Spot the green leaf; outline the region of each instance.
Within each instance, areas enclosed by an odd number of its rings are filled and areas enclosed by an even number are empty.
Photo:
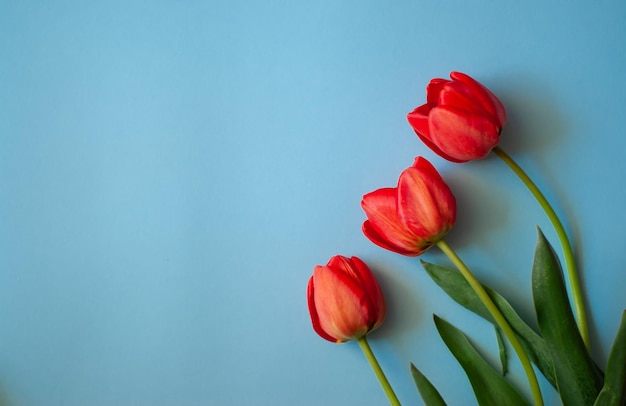
[[[557,257],[549,243],[539,229],[539,235],[532,272],[532,285],[534,304],[540,331],[547,344],[552,356],[557,382],[557,388],[562,400],[565,405],[591,405],[597,397],[603,382],[602,374],[598,371],[589,354],[581,337],[571,309],[560,264]]]
[[[465,371],[472,386],[475,395],[479,405],[491,406],[496,405],[505,405],[509,406],[522,405],[527,405],[527,403],[512,385],[488,363],[484,360],[471,344],[467,337],[457,328],[435,315],[434,320],[440,335],[446,345]]]
[[[508,361],[507,350],[503,339],[501,330],[495,325],[494,328],[497,340],[499,351],[499,355],[502,368],[502,375],[506,375],[508,372]]]
[[[446,404],[441,396],[437,390],[427,378],[411,363],[410,366],[412,375],[418,390],[426,406],[446,406]]]
[[[610,353],[607,365],[606,374],[604,380],[604,385],[593,406],[603,406],[622,405],[626,404],[626,311],[623,311],[620,325]]]
[[[550,352],[543,338],[524,322],[507,301],[495,291],[483,285],[488,294],[494,302],[518,337],[521,344],[531,360],[538,368],[550,383],[556,388],[556,381]],[[422,264],[429,275],[451,298],[461,305],[494,324],[495,322],[485,306],[463,276],[457,270],[422,261]]]

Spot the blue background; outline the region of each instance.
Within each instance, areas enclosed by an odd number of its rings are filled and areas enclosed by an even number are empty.
[[[306,284],[314,266],[337,254],[358,255],[372,266],[387,296],[389,311],[385,325],[370,336],[371,345],[403,404],[421,403],[407,368],[412,361],[431,379],[451,406],[474,402],[465,375],[440,340],[431,319],[434,312],[463,329],[495,363],[497,354],[492,327],[450,301],[423,272],[418,259],[402,257],[374,246],[361,233],[360,196],[379,187],[395,185],[398,174],[420,154],[434,162],[458,198],[458,222],[447,239],[478,276],[507,297],[531,320],[530,269],[538,224],[553,243],[557,241],[542,211],[514,175],[495,157],[463,165],[448,163],[425,148],[407,125],[405,114],[424,101],[427,81],[458,69],[479,79],[503,100],[510,116],[500,144],[527,170],[553,203],[574,241],[589,309],[594,357],[604,366],[626,299],[624,232],[626,199],[623,120],[626,112],[626,7],[623,1],[340,1],[170,1],[47,2],[3,0],[0,4],[0,389],[5,402],[18,405],[294,405],[386,404],[385,396],[355,343],[332,345],[312,332],[305,299]],[[512,378],[530,398],[518,361],[511,355]],[[547,404],[559,404],[553,391],[543,382]],[[441,254],[432,250],[423,258],[447,265]]]

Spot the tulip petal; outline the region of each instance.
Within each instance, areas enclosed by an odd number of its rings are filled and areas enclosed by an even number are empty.
[[[363,306],[364,292],[352,277],[347,273],[338,268],[325,266],[318,266],[314,268],[313,282],[316,287],[314,294],[315,308],[318,314],[321,328],[329,335],[336,338],[338,342],[359,338],[367,333],[369,316],[367,306]]]
[[[436,208],[437,202],[431,194],[426,179],[423,178],[419,170],[415,168],[407,168],[400,176],[398,187],[398,211],[400,216],[411,231],[415,234],[427,238],[431,233],[431,224],[439,224],[441,216]]]
[[[407,115],[407,120],[420,140],[429,148],[434,152],[445,159],[457,163],[465,162],[468,160],[459,160],[447,154],[443,151],[434,143],[430,140],[430,127],[428,115],[432,108],[427,104],[424,105],[419,106]]]
[[[488,119],[480,116],[469,114],[444,107],[438,107],[431,110],[429,123],[430,129],[431,141],[448,155],[460,160],[465,161],[484,158],[499,143],[499,129]]]
[[[318,314],[316,308],[315,303],[314,282],[312,276],[309,280],[307,287],[307,298],[309,311],[314,331],[323,338],[331,342],[336,343],[339,341],[330,335],[322,328]]]
[[[445,86],[439,94],[439,98],[438,107],[447,107],[472,114],[479,115],[488,118],[493,121],[499,121],[492,106],[492,100],[485,94],[469,87],[464,82],[454,81]]]
[[[343,274],[345,278],[353,281],[355,285],[359,290],[364,292],[361,305],[367,307],[368,311],[369,319],[376,318],[372,315],[377,312],[377,308],[374,304],[373,296],[376,296],[376,291],[371,289],[371,282],[374,282],[375,287],[380,290],[377,283],[374,279],[373,275],[367,265],[355,257],[349,258],[340,255],[336,255],[330,259],[326,266],[332,269],[339,274]]]
[[[422,252],[421,248],[416,246],[414,234],[402,223],[397,211],[397,188],[383,188],[364,195],[361,203],[362,207],[365,212],[368,219],[363,225],[363,232],[374,243],[386,249],[406,255],[418,255]]]
[[[488,109],[491,115],[498,120],[500,129],[506,124],[506,110],[504,106],[497,96],[479,82],[464,73],[458,72],[451,72],[450,76],[454,81],[458,81],[463,83],[484,103],[484,107]]]
[[[456,218],[456,199],[448,185],[434,166],[429,161],[422,157],[416,157],[413,167],[418,169],[423,172],[423,176],[431,180],[431,194],[435,195],[440,208],[440,212],[443,213],[450,227],[454,225]],[[434,189],[433,186],[437,186]]]
[[[451,82],[450,80],[439,78],[433,78],[429,83],[426,88],[427,94],[427,104],[431,107],[437,106],[439,98],[439,94],[446,84]]]
[[[375,230],[371,225],[370,221],[366,220],[362,226],[362,231],[367,238],[373,243],[384,249],[403,255],[411,257],[422,255],[423,251],[414,247],[408,248],[392,244],[388,241]]]
[[[411,126],[417,133],[421,137],[429,138],[429,131],[428,116],[430,112],[431,108],[427,103],[416,108],[407,115],[408,122]]]
[[[368,304],[370,308],[368,312],[370,315],[370,324],[368,327],[370,331],[381,325],[386,315],[386,304],[382,290],[374,275],[368,266],[361,260],[357,257],[351,257],[350,260],[354,270],[356,269],[360,281],[363,288],[366,293],[365,297],[368,299]]]
[[[405,170],[400,177],[398,187],[398,212],[403,221],[414,234],[422,236],[425,241],[424,245],[428,246],[438,241],[447,233],[454,223],[456,210],[456,201],[449,188],[431,163],[424,158],[418,157],[413,166]]]

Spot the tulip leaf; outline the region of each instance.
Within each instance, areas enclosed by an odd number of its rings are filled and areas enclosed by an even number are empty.
[[[479,405],[506,405],[510,406],[521,405],[527,405],[527,403],[515,388],[479,354],[462,331],[435,315],[434,320],[440,335],[446,345],[465,371],[472,386],[475,395]]]
[[[425,406],[446,406],[446,404],[441,396],[437,390],[427,378],[411,363],[410,367],[413,378],[417,388],[424,402]]]
[[[546,238],[539,229],[539,237],[535,252],[532,274],[532,285],[534,304],[540,331],[546,342],[552,356],[557,382],[557,388],[562,400],[565,405],[591,405],[597,397],[603,382],[602,374],[598,370],[590,356],[581,337],[570,306],[563,275],[558,258]]]
[[[499,351],[499,355],[502,368],[502,375],[506,375],[508,372],[508,359],[507,350],[503,339],[501,330],[495,325],[494,328],[496,335]]]
[[[594,404],[596,406],[601,406],[622,405],[626,404],[626,311],[623,311],[619,329],[611,349],[607,365],[604,381],[604,385],[599,395]]]
[[[505,298],[487,286],[483,286],[518,337],[528,356],[552,385],[556,388],[556,381],[550,352],[544,339],[522,320]],[[422,261],[422,265],[433,280],[438,285],[456,302],[489,321],[495,325],[495,322],[485,306],[463,276],[457,270]]]

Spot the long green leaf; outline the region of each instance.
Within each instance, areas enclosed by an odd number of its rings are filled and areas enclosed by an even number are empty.
[[[514,406],[519,405],[527,405],[527,403],[512,385],[498,372],[488,363],[480,355],[471,344],[468,338],[458,329],[449,323],[435,315],[434,320],[440,335],[446,345],[465,371],[472,386],[475,395],[479,405],[489,406],[500,405]]]
[[[626,404],[626,310],[622,314],[621,322],[609,356],[606,372],[604,380],[604,385],[593,406],[607,406],[622,405]]]
[[[551,384],[556,388],[556,381],[550,352],[544,340],[531,327],[526,324],[505,299],[495,291],[484,285],[483,286],[516,334],[529,357]],[[451,298],[461,305],[494,324],[496,323],[486,308],[464,277],[457,270],[422,261],[422,264],[429,275]]]
[[[437,390],[431,382],[411,363],[410,366],[412,375],[417,388],[424,402],[425,406],[446,406],[446,404],[441,396]]]
[[[578,330],[570,305],[560,264],[555,253],[543,234],[539,229],[539,234],[532,271],[532,285],[534,304],[540,331],[547,344],[552,356],[557,382],[557,388],[562,400],[565,405],[591,405],[597,397],[603,383],[603,377],[597,370],[587,350]]]

